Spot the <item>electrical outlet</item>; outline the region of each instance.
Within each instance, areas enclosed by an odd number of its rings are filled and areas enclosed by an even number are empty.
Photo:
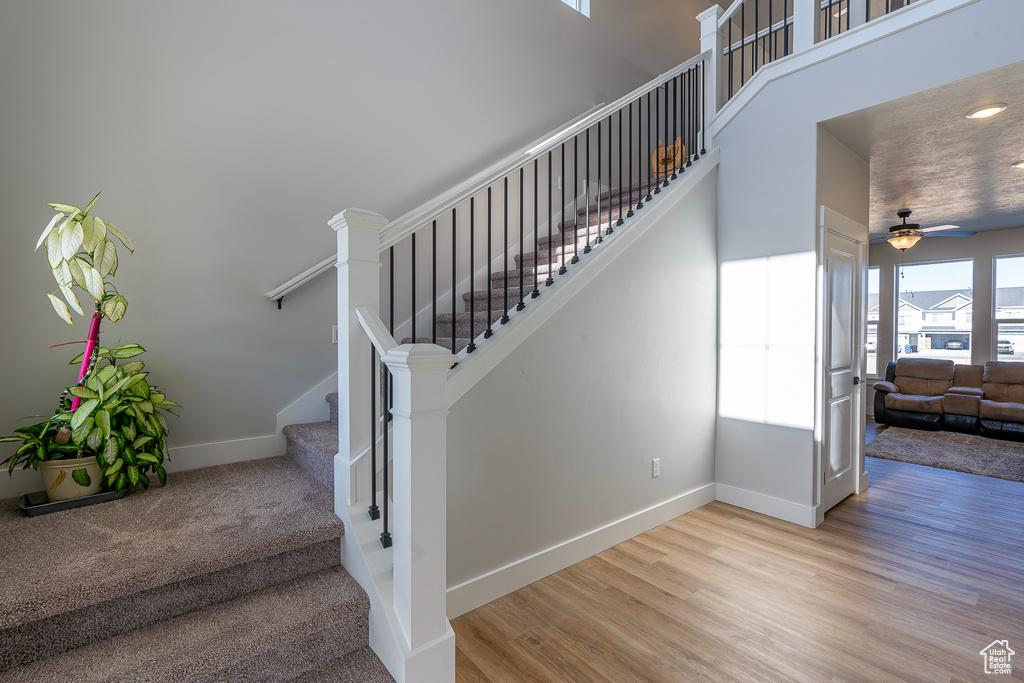
[[[332,343],[337,345],[338,341],[338,326],[336,326],[338,325],[332,326]]]
[[[652,461],[652,478],[660,476],[660,458],[654,458]]]

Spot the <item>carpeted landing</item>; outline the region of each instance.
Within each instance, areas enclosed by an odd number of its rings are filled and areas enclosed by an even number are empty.
[[[0,501],[0,536],[4,546],[0,567],[0,681],[360,681],[371,682],[392,680],[368,646],[368,601],[364,592],[340,565],[340,538],[345,529],[333,512],[332,493],[285,456],[171,474],[166,488],[157,486],[118,501],[30,518],[19,513],[15,499]]]

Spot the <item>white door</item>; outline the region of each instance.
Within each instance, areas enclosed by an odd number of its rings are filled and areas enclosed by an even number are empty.
[[[863,465],[863,425],[865,418],[861,397],[864,360],[863,328],[864,324],[863,295],[866,244],[831,227],[826,220],[824,227],[824,300],[825,306],[824,367],[825,371],[821,501],[822,511],[826,511],[857,490]]]

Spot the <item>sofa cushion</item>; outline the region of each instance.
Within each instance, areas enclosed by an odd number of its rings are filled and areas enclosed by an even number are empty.
[[[982,386],[985,400],[1001,402],[1024,403],[1024,367],[1020,363],[1001,361],[989,361],[985,366]]]
[[[1007,402],[987,400],[980,400],[979,417],[983,419],[996,420],[1007,422],[1015,422],[1024,423],[1024,403],[1016,402]]]
[[[981,397],[983,396],[983,391],[981,388],[958,386],[952,386],[946,393],[946,395],[953,394]]]
[[[955,365],[955,368],[953,381],[954,387],[971,387],[980,389],[982,385],[983,381],[984,366],[978,365]]]
[[[885,406],[887,410],[898,410],[923,413],[940,414],[943,412],[943,396],[931,396],[911,395],[900,393],[891,393],[885,395]]]
[[[948,393],[942,398],[942,409],[945,414],[959,415],[975,417],[979,417],[980,396],[975,396],[962,394]]]
[[[905,377],[897,376],[894,383],[899,388],[899,392],[903,394],[923,396],[940,396],[953,386],[951,380],[931,379],[925,379],[910,377]]]
[[[955,365],[952,360],[920,358],[901,358],[896,362],[894,383],[902,394],[922,396],[941,396],[952,386],[955,372]]]

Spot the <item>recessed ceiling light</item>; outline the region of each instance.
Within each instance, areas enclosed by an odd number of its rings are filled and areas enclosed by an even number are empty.
[[[966,115],[966,118],[971,119],[984,119],[995,115],[1007,109],[1008,105],[1004,103],[994,103],[974,109]]]

